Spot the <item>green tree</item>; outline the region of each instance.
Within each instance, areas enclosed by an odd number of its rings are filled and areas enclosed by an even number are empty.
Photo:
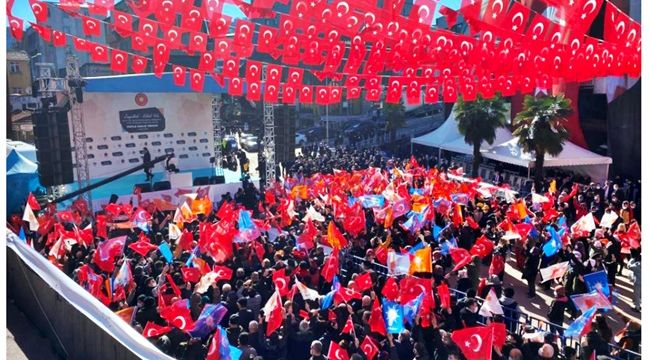
[[[535,180],[538,185],[543,181],[543,168],[545,155],[548,154],[555,156],[561,153],[564,143],[569,137],[569,133],[566,128],[567,116],[572,112],[570,99],[565,98],[561,93],[560,95],[550,96],[535,97],[528,95],[525,97],[522,111],[516,116],[514,124],[515,129],[513,135],[517,136],[519,145],[527,152],[535,153]]]
[[[505,125],[506,119],[505,113],[506,109],[505,102],[498,93],[493,99],[484,99],[481,95],[477,95],[477,100],[470,102],[465,102],[460,96],[457,102],[454,112],[458,127],[459,133],[464,136],[464,141],[473,147],[472,177],[477,177],[479,167],[482,157],[480,151],[482,142],[485,141],[491,145],[494,141],[496,137],[496,129]]]
[[[386,125],[385,130],[390,132],[390,142],[393,143],[396,141],[396,133],[398,129],[402,128],[406,125],[405,114],[405,107],[402,99],[398,104],[384,104],[384,109],[386,116]]]

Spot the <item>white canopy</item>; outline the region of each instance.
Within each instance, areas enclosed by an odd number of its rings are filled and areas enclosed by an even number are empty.
[[[609,166],[612,162],[611,158],[596,154],[569,142],[565,142],[563,151],[557,157],[546,155],[544,167],[569,167],[571,171],[591,177],[594,182],[603,182],[607,179]],[[492,147],[484,142],[481,147],[482,154],[485,158],[533,169],[535,161],[534,155],[523,151],[517,143],[517,139],[505,128],[499,128],[496,132],[496,137]],[[473,150],[471,145],[465,143],[464,138],[458,131],[453,109],[447,120],[437,129],[425,135],[411,139],[412,143],[427,146],[458,153],[472,155]]]
[[[448,119],[437,129],[425,135],[411,139],[412,143],[439,148],[445,150],[469,155],[473,154],[473,147],[464,141],[464,136],[459,133],[458,128],[458,124],[455,118],[454,109],[452,109]],[[497,128],[494,144],[499,144],[507,141],[512,138],[511,132],[505,128]],[[487,142],[483,142],[481,146],[481,150],[487,150],[490,146]]]
[[[545,155],[544,167],[571,167],[571,171],[590,176],[594,182],[602,182],[607,179],[609,164],[613,163],[610,157],[601,156],[567,141],[564,144],[562,152],[557,156]],[[530,153],[524,152],[517,142],[518,138],[513,138],[503,143],[497,144],[481,153],[486,158],[506,163],[533,169],[535,161],[535,156]]]

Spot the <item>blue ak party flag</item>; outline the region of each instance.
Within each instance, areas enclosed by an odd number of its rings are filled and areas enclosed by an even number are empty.
[[[401,333],[404,329],[404,318],[402,306],[400,304],[383,299],[382,300],[383,315],[386,323],[386,328],[388,333],[395,334]]]

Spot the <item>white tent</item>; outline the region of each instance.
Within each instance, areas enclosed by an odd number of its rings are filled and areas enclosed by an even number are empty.
[[[427,146],[435,147],[444,150],[471,155],[473,154],[473,147],[465,142],[463,137],[458,130],[458,124],[455,118],[454,110],[453,108],[448,118],[439,128],[434,131],[411,140],[412,143]],[[512,138],[510,131],[505,128],[497,128],[494,144],[499,144],[507,141]],[[487,142],[483,142],[481,146],[481,150],[487,150],[490,146]]]
[[[545,155],[544,167],[567,167],[572,171],[591,177],[593,181],[602,183],[607,179],[608,175],[609,166],[612,162],[612,158],[599,155],[587,150],[567,141],[564,143],[563,150],[558,156]],[[517,142],[517,137],[502,143],[497,144],[482,152],[483,157],[490,159],[531,169],[535,164],[535,156],[530,153],[524,152]]]

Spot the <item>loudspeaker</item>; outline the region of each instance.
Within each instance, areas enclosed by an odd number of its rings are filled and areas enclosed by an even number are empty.
[[[119,197],[119,196],[115,194],[111,194],[109,201],[109,204],[114,204],[118,201]]]
[[[214,184],[225,184],[225,176],[223,175],[218,175],[213,177],[215,178]]]
[[[296,146],[295,141],[297,112],[295,106],[283,105],[274,108],[275,136],[275,161],[284,164],[295,161],[295,150]]]
[[[160,181],[153,184],[153,191],[160,191],[167,190],[171,189],[171,185],[169,181]]]
[[[45,186],[52,186],[72,183],[74,181],[71,143],[70,134],[68,123],[67,111],[60,108],[50,107],[51,108],[39,110],[33,113],[33,118],[35,141],[37,152],[37,159],[39,163],[39,175],[41,184]]]
[[[139,186],[141,194],[142,193],[147,193],[152,191],[152,188],[150,183],[139,183],[134,186],[134,188]]]
[[[205,176],[206,177],[198,177],[193,180],[193,186],[196,186],[209,185],[209,177]]]

